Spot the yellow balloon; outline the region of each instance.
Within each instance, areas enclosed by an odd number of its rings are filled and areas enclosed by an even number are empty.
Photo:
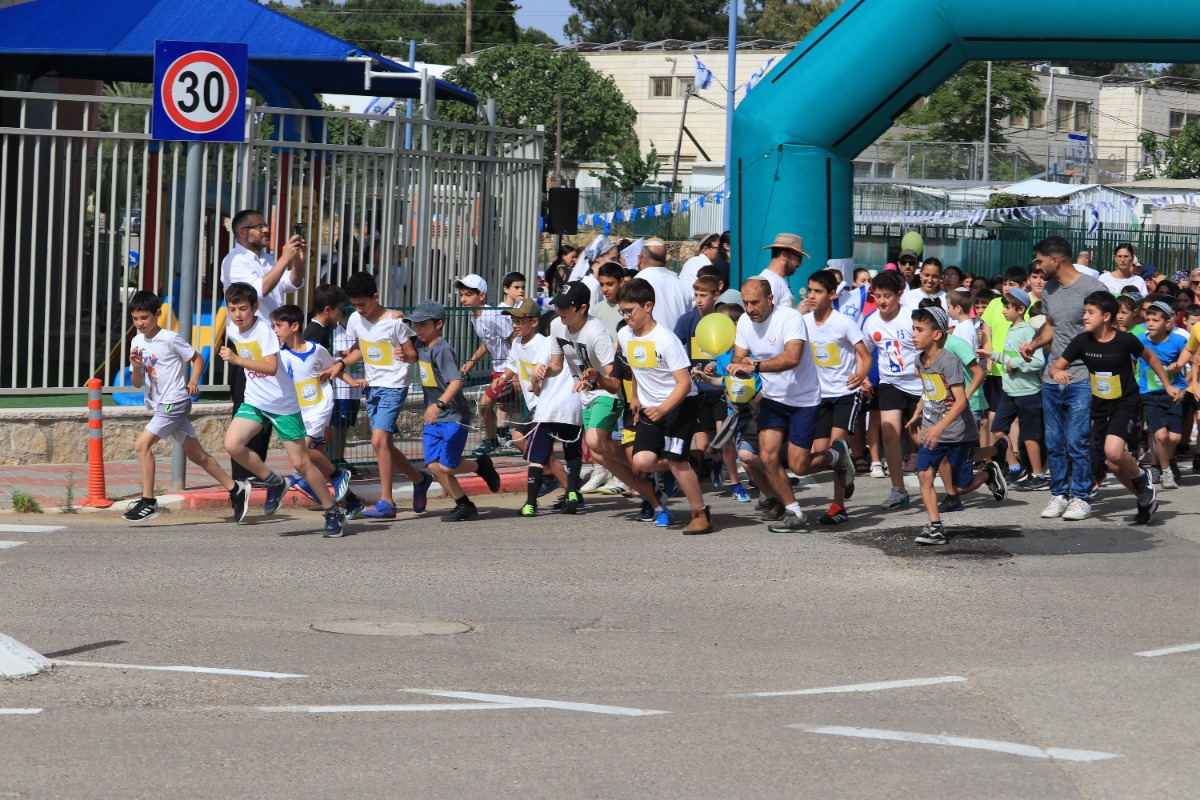
[[[901,242],[901,250],[913,250],[919,255],[923,253],[923,238],[918,231],[909,231],[903,235]]]
[[[736,332],[736,327],[733,321],[723,313],[715,312],[703,317],[697,326],[694,338],[699,346],[705,353],[714,358],[728,351],[733,345]]]

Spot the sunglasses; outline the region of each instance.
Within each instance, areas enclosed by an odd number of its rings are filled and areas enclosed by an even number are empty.
[[[899,261],[899,264],[903,266],[916,266],[917,261],[913,260],[908,260],[906,259]]]

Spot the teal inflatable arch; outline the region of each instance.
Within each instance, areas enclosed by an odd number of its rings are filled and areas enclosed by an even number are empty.
[[[770,255],[761,250],[779,231],[800,234],[812,259],[797,279],[824,265],[827,259],[853,256],[852,160],[889,128],[894,119],[920,98],[930,94],[969,60],[1057,60],[1137,62],[1200,62],[1200,3],[1195,0],[1159,0],[1132,4],[1124,0],[1095,0],[1086,4],[1053,0],[847,0],[803,41],[739,105],[734,116],[732,181],[735,203],[731,221],[734,275],[751,276],[762,270]]]

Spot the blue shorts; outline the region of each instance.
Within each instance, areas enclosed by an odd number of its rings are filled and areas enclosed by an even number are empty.
[[[334,400],[333,410],[330,421],[331,427],[348,428],[356,426],[360,403],[358,399],[345,398]]]
[[[1146,430],[1151,434],[1166,427],[1168,433],[1182,434],[1183,403],[1176,403],[1163,391],[1147,393],[1142,395],[1142,407],[1146,423]]]
[[[948,461],[953,486],[957,489],[964,489],[970,485],[974,477],[972,452],[976,445],[976,442],[954,443],[940,443],[931,450],[923,445],[919,447],[918,460],[918,474],[930,468],[936,471],[943,460]]]
[[[366,403],[368,418],[372,429],[385,431],[392,434],[395,430],[395,425],[408,393],[408,388],[371,387],[367,390]]]
[[[790,445],[804,449],[811,449],[815,436],[820,415],[820,406],[796,407],[777,402],[764,397],[759,402],[757,425],[760,432],[767,428],[782,428],[788,432],[787,440]]]
[[[1044,435],[1044,419],[1041,392],[1029,395],[1017,396],[1001,395],[998,405],[993,407],[995,414],[992,424],[992,431],[1007,434],[1010,430],[1014,419],[1020,423],[1019,439],[1023,442],[1033,441],[1042,442]]]
[[[449,469],[455,469],[461,464],[463,451],[467,442],[469,431],[467,427],[456,422],[437,422],[425,425],[423,435],[424,459],[425,464],[438,463]]]

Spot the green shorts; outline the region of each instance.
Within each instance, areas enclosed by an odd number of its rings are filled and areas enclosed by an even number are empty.
[[[305,440],[307,434],[301,413],[281,415],[263,411],[247,403],[242,403],[233,417],[250,420],[264,427],[269,423],[273,426],[279,439],[284,442]]]
[[[585,430],[599,429],[611,432],[620,428],[621,415],[623,410],[621,401],[617,398],[601,396],[594,399],[592,403],[582,409],[583,426]]]

